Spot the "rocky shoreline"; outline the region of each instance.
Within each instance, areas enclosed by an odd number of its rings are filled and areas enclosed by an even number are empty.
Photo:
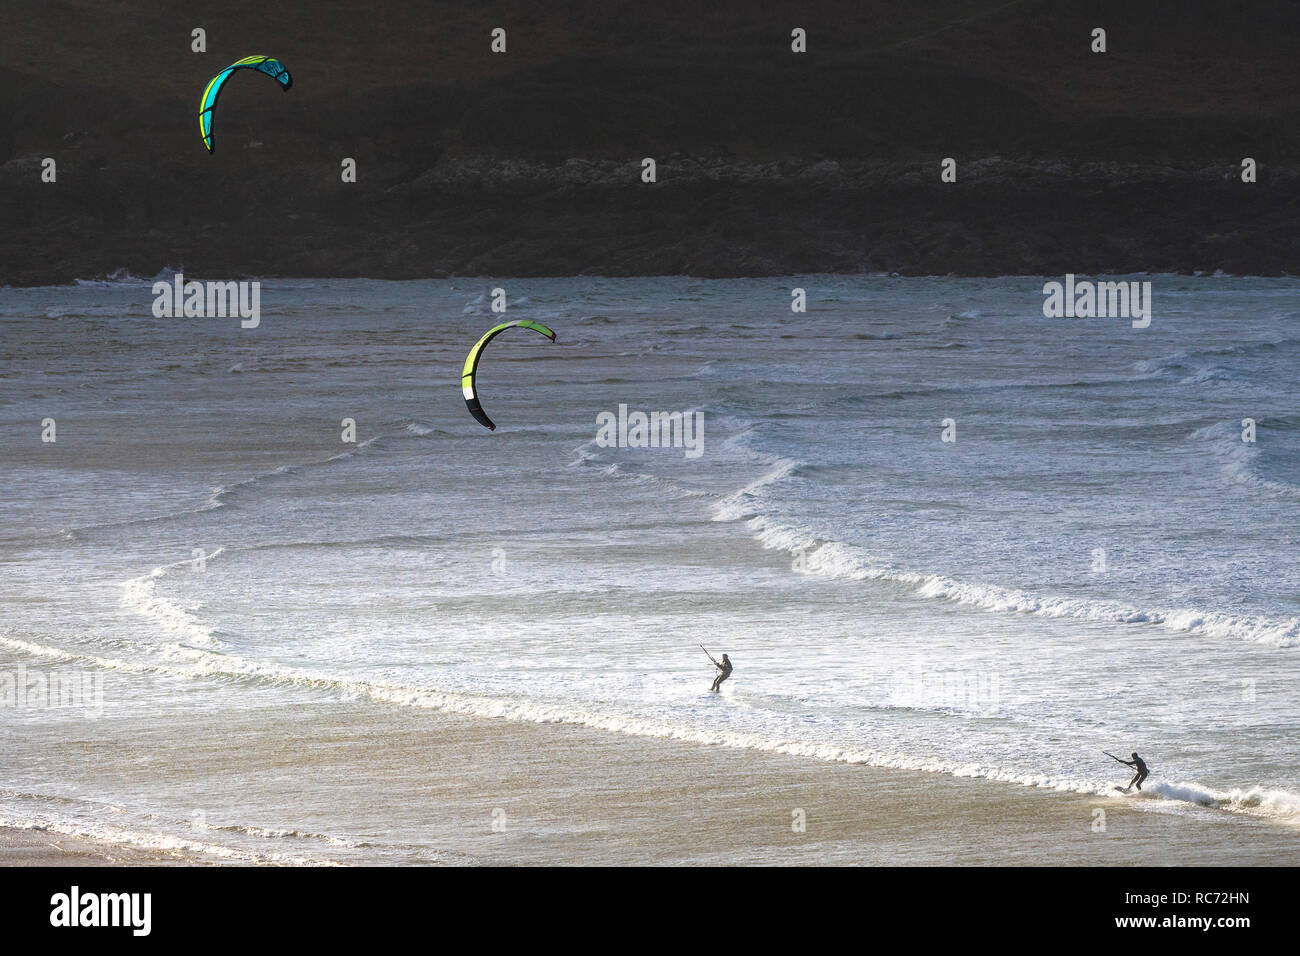
[[[1291,80],[1300,51],[1300,10],[1281,5],[1251,14],[1169,0],[1047,10],[1032,2],[980,8],[952,0],[906,8],[876,0],[827,0],[759,11],[746,2],[563,5],[541,17],[532,5],[507,3],[485,20],[456,9],[376,0],[363,12],[282,1],[257,30],[239,13],[208,16],[212,52],[195,53],[140,0],[119,4],[138,18],[127,30],[119,11],[87,7],[68,19],[44,16],[38,0],[16,0],[0,17],[8,44],[0,70],[0,286],[63,283],[126,271],[147,277],[169,267],[211,279],[262,276],[415,278],[461,275],[685,274],[718,278],[820,272],[980,275],[1155,272],[1300,273],[1300,89]],[[288,94],[243,76],[223,93],[211,156],[198,135],[195,104],[207,79],[243,49],[249,34],[267,37],[296,79]],[[496,21],[510,24],[511,52],[493,55],[486,39]],[[1103,21],[1112,45],[1105,54],[1092,53],[1089,37]],[[807,27],[808,53],[791,52],[791,24]],[[940,162],[957,161],[957,182],[940,182]],[[657,182],[641,181],[643,158],[657,161]],[[57,159],[57,183],[41,181],[45,158]],[[1246,157],[1258,163],[1257,182],[1241,180]],[[356,160],[356,182],[342,182],[343,160]]]
[[[98,278],[122,270],[147,277],[168,268],[208,277],[264,276],[413,278],[455,275],[678,274],[730,277],[826,272],[972,275],[1221,271],[1233,274],[1300,274],[1300,231],[1292,220],[1300,195],[1300,178],[1294,170],[1264,171],[1269,181],[1244,185],[1234,165],[1169,166],[1110,162],[1030,161],[989,157],[959,163],[957,183],[940,183],[938,160],[879,163],[821,161],[730,162],[713,158],[668,156],[659,162],[655,183],[642,183],[639,162],[572,159],[552,164],[477,157],[442,161],[426,169],[381,169],[370,185],[322,183],[316,190],[275,190],[272,199],[253,187],[231,189],[209,216],[155,216],[145,223],[126,211],[131,195],[157,187],[126,170],[118,187],[100,186],[120,208],[114,217],[84,215],[105,199],[91,187],[67,186],[50,202],[17,210],[18,229],[6,229],[0,244],[0,285],[43,285]],[[27,157],[0,166],[0,184],[37,175],[38,159]]]

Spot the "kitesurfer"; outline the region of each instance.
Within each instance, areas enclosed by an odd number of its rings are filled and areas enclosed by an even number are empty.
[[[1131,753],[1132,760],[1124,760],[1106,751],[1103,751],[1106,755],[1127,766],[1133,767],[1136,771],[1135,775],[1127,787],[1121,788],[1117,786],[1113,789],[1127,793],[1135,787],[1140,791],[1142,782],[1149,776],[1149,771],[1145,763],[1136,752]]]
[[[719,668],[719,672],[712,684],[711,691],[715,692],[719,692],[721,683],[727,680],[731,675],[733,668],[732,664],[729,659],[728,655],[724,653],[721,662],[714,661],[715,667]]]
[[[1134,787],[1141,791],[1141,782],[1150,774],[1145,763],[1136,752],[1132,752],[1132,761],[1125,761],[1121,760],[1120,762],[1135,768],[1136,772],[1134,777],[1126,789],[1131,789]]]

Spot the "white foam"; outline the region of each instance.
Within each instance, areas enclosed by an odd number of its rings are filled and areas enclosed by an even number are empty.
[[[794,474],[804,464],[798,460],[787,458],[777,458],[772,462],[769,470],[740,489],[724,498],[716,507],[713,521],[732,521],[754,515],[758,503],[757,498],[764,489]]]
[[[74,279],[74,285],[81,287],[98,288],[107,288],[118,285],[140,285],[149,283],[153,280],[131,274],[126,268],[118,268],[108,275],[101,279]]]
[[[1222,473],[1232,482],[1288,497],[1300,497],[1300,486],[1266,478],[1258,474],[1256,464],[1259,456],[1258,445],[1241,441],[1241,431],[1231,423],[1218,423],[1197,430],[1189,437],[1209,444],[1220,461]]]
[[[157,582],[169,571],[182,567],[193,568],[193,560],[186,560],[154,568],[148,574],[122,582],[122,605],[147,618],[165,632],[178,638],[192,643],[207,644],[213,640],[213,633],[192,613],[198,609],[197,605],[183,605],[157,593]],[[205,561],[215,559],[225,551],[224,547],[204,556]]]
[[[340,862],[324,858],[316,858],[271,852],[267,853],[254,852],[219,843],[187,839],[166,833],[137,830],[96,823],[79,823],[52,820],[43,817],[15,818],[0,816],[0,827],[65,835],[111,845],[135,847],[167,853],[190,853],[210,856],[229,862],[302,866],[343,866]]]
[[[1142,608],[1116,601],[1046,595],[990,584],[961,581],[942,575],[928,575],[898,567],[854,545],[820,539],[808,529],[781,524],[761,514],[761,491],[795,472],[800,463],[785,458],[776,461],[768,472],[718,503],[713,520],[728,521],[747,519],[746,525],[765,548],[782,550],[803,558],[803,572],[853,580],[884,580],[915,586],[916,596],[955,602],[993,612],[1033,614],[1047,617],[1127,624],[1146,624],[1172,630],[1286,648],[1300,646],[1300,617],[1278,618],[1186,608]]]
[[[0,644],[38,656],[86,661],[105,668],[186,678],[235,677],[254,679],[275,686],[292,686],[457,715],[528,722],[573,724],[622,734],[752,750],[891,769],[934,772],[1086,794],[1109,795],[1111,781],[1050,774],[967,761],[956,761],[824,741],[791,739],[755,732],[721,728],[717,723],[631,712],[602,712],[576,707],[463,693],[377,680],[361,680],[195,649],[190,664],[151,664],[75,654],[62,649],[0,636]],[[1143,792],[1167,800],[1262,816],[1282,822],[1300,824],[1300,793],[1256,788],[1223,792],[1192,784],[1160,783]]]

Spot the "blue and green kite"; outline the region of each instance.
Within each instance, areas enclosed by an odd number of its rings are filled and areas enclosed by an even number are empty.
[[[292,80],[289,73],[278,60],[264,55],[254,55],[239,60],[219,73],[207,84],[202,97],[199,114],[199,125],[204,144],[209,153],[213,153],[212,120],[218,97],[226,82],[235,71],[241,69],[251,69],[267,74],[277,81],[285,92],[292,87]]]

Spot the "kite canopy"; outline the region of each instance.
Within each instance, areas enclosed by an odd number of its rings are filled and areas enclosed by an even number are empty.
[[[518,320],[494,326],[475,344],[468,354],[463,367],[462,378],[462,391],[469,412],[479,423],[491,430],[495,430],[495,425],[484,411],[477,397],[476,382],[477,367],[483,350],[490,341],[509,328],[516,327],[530,329],[547,337],[554,342],[556,338],[555,332],[540,323],[524,320]]]
[[[199,115],[199,123],[204,145],[209,153],[213,152],[212,131],[212,120],[218,97],[225,83],[237,69],[250,69],[265,73],[275,79],[286,92],[292,85],[291,76],[278,60],[262,55],[254,55],[239,60],[213,77],[205,89],[201,101]]]

